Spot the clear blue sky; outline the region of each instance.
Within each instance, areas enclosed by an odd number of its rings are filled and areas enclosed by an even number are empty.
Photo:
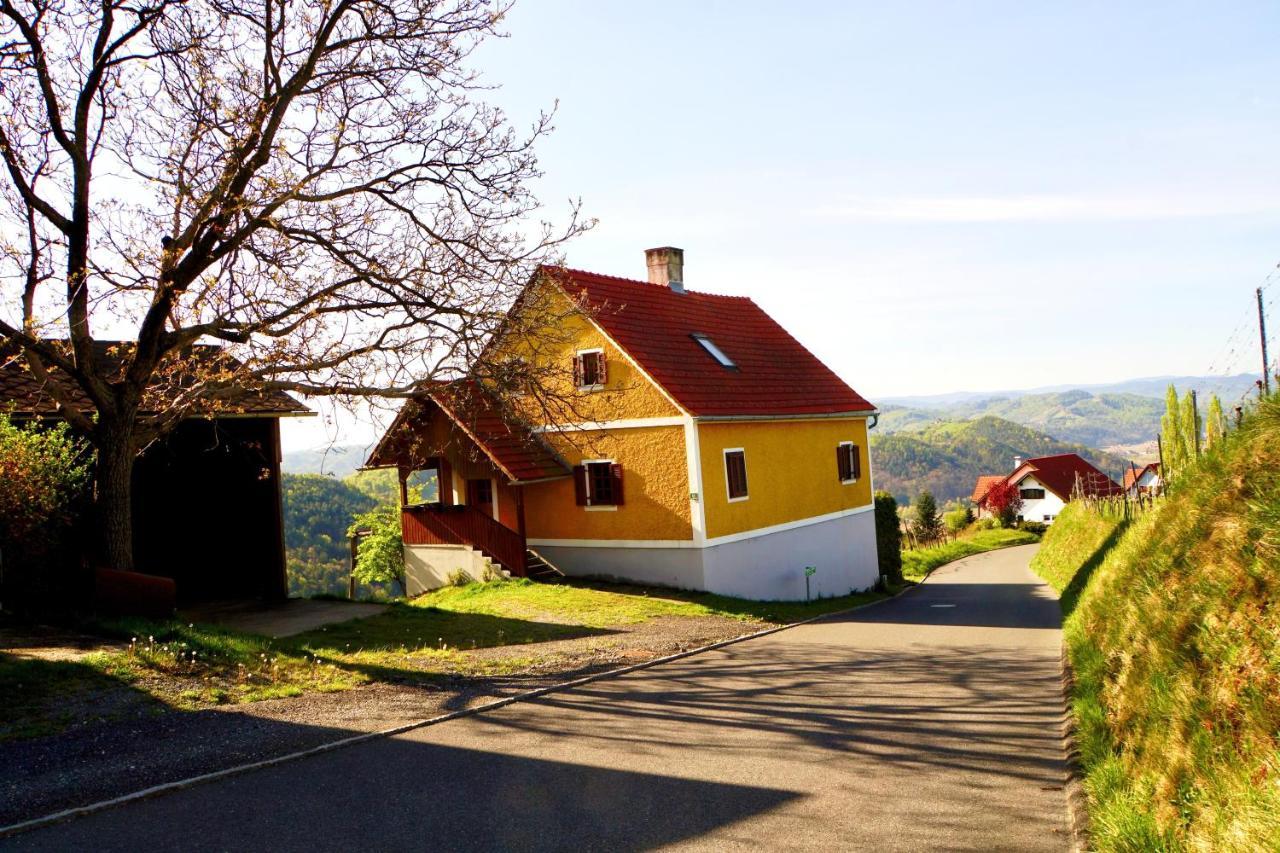
[[[538,189],[552,216],[579,195],[600,226],[568,249],[573,267],[643,278],[643,248],[670,244],[686,249],[686,285],[694,289],[751,296],[867,397],[1109,381],[1139,376],[1256,369],[1251,350],[1222,365],[1222,347],[1250,311],[1252,292],[1280,261],[1280,5],[1256,3],[793,3],[522,0],[505,22],[509,38],[482,46],[474,62],[499,89],[491,97],[521,124],[558,100],[557,130],[539,150],[546,176]]]

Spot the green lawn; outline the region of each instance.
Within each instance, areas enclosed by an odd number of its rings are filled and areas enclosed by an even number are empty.
[[[742,632],[750,630],[750,623],[784,624],[861,605],[886,596],[875,592],[804,602],[754,602],[707,594],[616,584],[577,582],[550,585],[519,580],[440,589],[409,602],[394,602],[384,613],[277,640],[208,625],[128,619],[99,623],[93,628],[107,637],[125,642],[127,648],[91,654],[76,663],[28,661],[0,654],[0,690],[7,700],[0,714],[0,740],[55,731],[68,723],[58,697],[126,686],[156,705],[187,709],[347,689],[371,682],[428,682],[447,676],[508,676],[557,661],[563,653],[544,645],[559,640],[597,637],[605,639],[639,623],[659,617],[726,618],[743,621]],[[515,646],[509,653],[492,654],[495,649]]]
[[[1013,529],[983,530],[951,542],[903,552],[903,574],[906,579],[916,581],[923,579],[933,570],[944,564],[972,555],[1015,545],[1031,544],[1039,541],[1040,537],[1034,533]]]

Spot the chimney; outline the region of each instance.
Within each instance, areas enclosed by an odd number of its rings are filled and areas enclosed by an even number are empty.
[[[645,251],[648,274],[648,281],[652,284],[668,287],[678,293],[684,293],[683,280],[683,249],[668,246],[649,249]]]
[[[1019,456],[1014,456],[1014,466],[1013,470],[1015,471],[1020,468],[1023,462],[1023,457]]]

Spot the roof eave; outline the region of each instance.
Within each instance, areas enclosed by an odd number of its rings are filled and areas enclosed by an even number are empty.
[[[693,415],[694,420],[702,422],[744,421],[803,420],[828,419],[840,419],[858,417],[866,417],[882,414],[878,409],[869,409],[827,413],[801,413],[767,414],[704,415]]]

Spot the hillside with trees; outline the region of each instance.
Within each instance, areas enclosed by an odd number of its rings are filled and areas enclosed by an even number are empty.
[[[1164,406],[1161,400],[1143,395],[1124,393],[1092,393],[1080,390],[963,402],[938,409],[886,407],[879,428],[889,433],[916,431],[941,423],[993,416],[1030,428],[1066,442],[1095,447],[1138,444],[1152,440],[1159,429]]]
[[[1015,456],[1026,458],[1063,453],[1077,453],[1114,478],[1119,477],[1129,460],[1080,444],[1067,442],[995,416],[985,416],[971,420],[936,422],[911,430],[872,434],[871,447],[876,487],[887,491],[903,503],[926,489],[943,502],[968,497],[978,475],[1011,471]]]

